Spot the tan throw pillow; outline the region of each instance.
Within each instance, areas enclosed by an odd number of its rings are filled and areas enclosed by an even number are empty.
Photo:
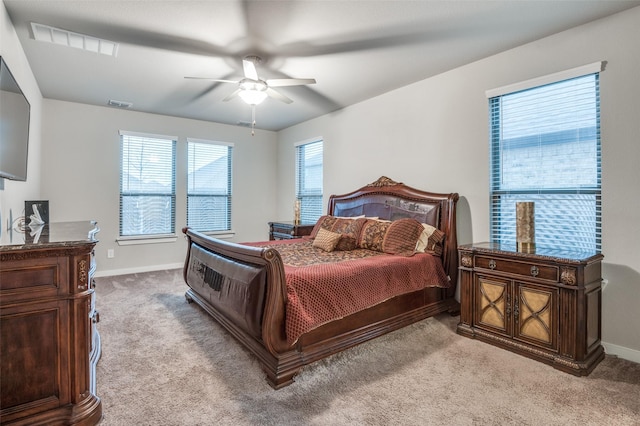
[[[319,248],[325,251],[329,252],[333,251],[341,238],[341,234],[337,233],[321,228],[317,233],[313,242],[312,246]]]
[[[415,249],[416,252],[424,252],[438,256],[442,256],[443,246],[443,241],[445,236],[444,232],[428,224],[422,224],[423,230],[417,243]]]

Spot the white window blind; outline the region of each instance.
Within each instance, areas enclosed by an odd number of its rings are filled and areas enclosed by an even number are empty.
[[[187,216],[187,225],[198,231],[226,231],[231,230],[232,164],[232,153],[233,145],[225,143],[188,139]]]
[[[120,236],[156,236],[173,234],[175,229],[175,162],[176,138],[127,132],[120,132],[121,138],[120,208]]]
[[[300,212],[301,223],[316,223],[322,214],[323,208],[322,204],[323,196],[323,140],[316,140],[309,143],[304,143],[296,146],[296,196],[301,205]]]
[[[516,223],[515,219],[516,201],[535,201],[535,246],[559,250],[581,250],[598,253],[601,249],[601,163],[599,74],[598,72],[490,98],[491,176],[491,240],[500,244],[515,246]]]

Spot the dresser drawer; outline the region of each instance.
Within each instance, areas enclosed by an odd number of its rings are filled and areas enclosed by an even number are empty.
[[[55,297],[69,293],[68,272],[68,265],[66,259],[52,256],[39,259],[35,262],[29,259],[3,261],[0,267],[0,296],[1,304],[9,303],[43,297]]]
[[[524,277],[528,277],[547,281],[558,282],[559,278],[559,270],[557,266],[525,261],[520,261],[495,257],[477,255],[474,259],[474,264],[476,268],[488,269],[493,271],[519,275]]]

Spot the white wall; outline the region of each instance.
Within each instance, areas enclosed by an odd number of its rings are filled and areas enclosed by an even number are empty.
[[[233,160],[232,226],[236,234],[232,241],[248,241],[265,240],[268,236],[268,223],[275,215],[275,192],[276,133],[258,130],[253,138],[249,129],[245,128],[200,121],[46,99],[44,103],[43,126],[44,142],[42,148],[42,173],[45,178],[42,184],[42,197],[50,201],[50,218],[51,222],[95,219],[101,228],[96,249],[98,276],[182,266],[185,258],[186,246],[181,230],[186,224],[186,137],[234,143]],[[179,236],[176,242],[169,243],[121,246],[116,241],[119,231],[119,130],[174,136],[179,136],[176,178],[176,232]],[[114,249],[115,258],[107,258],[107,249]]]
[[[42,101],[42,96],[11,21],[5,8],[4,3],[0,2],[0,53],[29,102],[30,106],[30,134],[28,162],[28,174],[26,182],[3,180],[4,189],[0,189],[0,228],[2,233],[7,232],[9,217],[13,215],[14,219],[24,214],[24,201],[31,199],[40,199],[40,182],[41,178],[40,161]]]
[[[324,137],[325,158],[324,195],[351,191],[384,175],[415,187],[438,192],[457,192],[462,196],[458,206],[459,244],[486,241],[489,237],[489,161],[488,104],[485,94],[486,90],[602,60],[608,61],[607,69],[601,75],[601,114],[603,199],[602,204],[604,277],[608,282],[603,291],[603,338],[606,350],[640,362],[640,257],[637,244],[640,239],[640,199],[637,195],[640,178],[640,51],[640,11],[639,7],[473,63],[279,132],[278,167],[278,215],[289,218],[294,195],[293,143],[319,135]]]

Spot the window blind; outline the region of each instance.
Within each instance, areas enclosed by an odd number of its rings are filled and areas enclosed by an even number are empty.
[[[323,144],[323,140],[317,140],[313,142],[301,144],[296,147],[296,198],[301,202],[300,214],[302,223],[316,223],[322,214],[323,210]]]
[[[198,231],[226,231],[231,230],[232,165],[232,153],[233,145],[207,141],[200,141],[188,138],[187,215],[187,225]]]
[[[490,235],[493,242],[515,246],[516,223],[515,212],[516,201],[535,201],[535,236],[536,246],[562,250],[570,249],[597,252],[601,251],[601,158],[600,123],[599,72],[490,98],[491,177],[490,194],[491,214]]]
[[[155,236],[173,234],[175,229],[175,162],[176,138],[125,132],[120,132],[121,140],[120,206],[120,236]]]

